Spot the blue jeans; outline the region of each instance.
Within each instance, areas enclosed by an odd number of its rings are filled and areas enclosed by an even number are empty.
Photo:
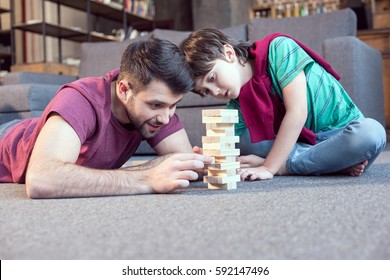
[[[296,143],[288,157],[286,164],[287,171],[293,175],[310,175],[329,174],[337,172],[360,163],[366,160],[368,161],[367,169],[375,160],[385,147],[386,143],[386,134],[385,130],[381,124],[375,120],[368,118],[351,121],[347,126],[329,131],[316,133],[316,145],[311,145],[301,142]],[[241,151],[241,155],[250,154],[254,154],[264,158],[267,156],[273,144],[274,140],[268,140],[255,143],[251,143],[248,130],[240,138],[240,142],[237,146]]]
[[[19,119],[17,119],[1,124],[0,127],[0,139],[4,138],[3,137],[9,130],[11,128],[15,125],[21,122],[23,120]]]

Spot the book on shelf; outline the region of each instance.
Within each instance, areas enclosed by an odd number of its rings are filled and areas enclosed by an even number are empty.
[[[153,18],[155,14],[154,0],[94,0],[103,3],[119,9],[124,9],[126,12],[144,17]]]
[[[129,13],[135,14],[140,16],[145,17],[153,18],[155,14],[154,0],[124,0],[124,3],[125,11]]]

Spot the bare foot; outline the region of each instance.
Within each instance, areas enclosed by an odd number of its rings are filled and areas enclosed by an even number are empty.
[[[343,174],[353,176],[360,176],[362,175],[364,171],[366,166],[368,165],[368,161],[366,160],[361,163],[345,169],[341,170],[340,173]]]

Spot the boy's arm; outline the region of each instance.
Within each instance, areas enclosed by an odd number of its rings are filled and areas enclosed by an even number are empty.
[[[274,143],[262,166],[254,169],[248,169],[241,173],[241,178],[253,180],[260,179],[270,179],[283,168],[288,157],[298,139],[307,117],[307,95],[306,77],[303,71],[302,71],[282,90],[284,103],[286,109],[286,113],[283,119]]]
[[[188,187],[189,181],[197,178],[197,173],[191,170],[204,167],[204,161],[211,161],[207,157],[195,154],[180,154],[169,157],[149,169],[136,171],[123,169],[115,170],[101,170],[83,167],[75,164],[80,152],[81,144],[77,134],[69,124],[59,115],[52,115],[47,121],[36,141],[28,166],[26,176],[26,187],[28,196],[32,198],[84,197],[89,196],[119,195],[161,192],[169,192],[181,187]]]
[[[267,170],[273,174],[276,174],[285,163],[303,128],[307,118],[307,86],[306,77],[303,71],[302,71],[282,90],[284,103],[286,111],[274,143],[268,155],[265,160],[263,165]]]

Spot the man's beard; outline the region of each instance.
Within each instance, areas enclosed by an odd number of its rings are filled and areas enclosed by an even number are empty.
[[[148,120],[144,122],[140,122],[133,112],[134,112],[133,108],[130,107],[125,109],[128,118],[133,129],[137,130],[145,139],[148,139],[154,137],[158,131],[150,131],[148,128],[148,124],[155,126],[160,126],[162,125],[157,122],[157,120]]]

